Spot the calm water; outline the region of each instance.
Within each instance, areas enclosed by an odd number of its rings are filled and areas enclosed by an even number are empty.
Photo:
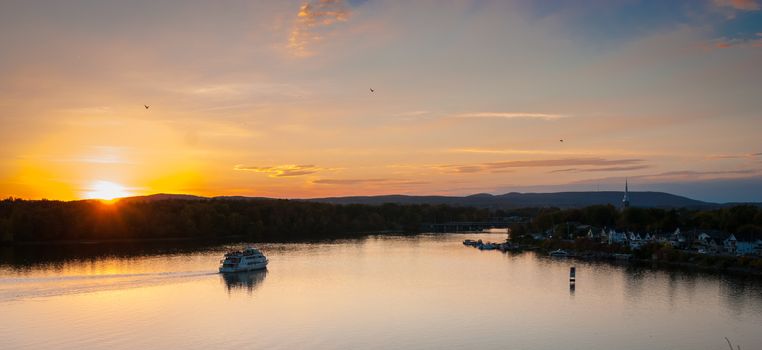
[[[214,273],[225,246],[150,254],[110,252],[75,257],[58,251],[46,253],[56,258],[47,259],[34,252],[6,249],[0,256],[0,349],[230,349],[253,348],[288,349],[728,349],[723,336],[747,350],[762,347],[762,284],[759,280],[697,273],[643,269],[608,264],[551,259],[530,253],[513,255],[462,246],[462,239],[503,240],[503,235],[425,235],[413,237],[379,237],[322,244],[267,244],[259,246],[271,260],[269,271],[226,276]],[[573,291],[568,284],[569,265],[577,265],[577,283]]]

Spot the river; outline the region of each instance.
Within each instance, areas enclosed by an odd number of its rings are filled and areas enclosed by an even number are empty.
[[[173,249],[76,248],[80,253],[66,253],[71,247],[31,247],[3,248],[0,258],[0,349],[469,349],[728,349],[724,336],[743,349],[756,349],[762,342],[762,282],[757,278],[550,258],[532,253],[501,253],[497,251],[483,251],[460,244],[465,239],[504,240],[504,234],[449,234],[408,236],[373,236],[363,239],[321,243],[256,245],[271,259],[267,271],[220,276],[215,270],[224,251],[241,245],[226,245]],[[577,282],[572,289],[568,279],[570,266],[576,266]]]

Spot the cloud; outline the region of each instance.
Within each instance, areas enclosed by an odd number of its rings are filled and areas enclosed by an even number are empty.
[[[711,160],[720,159],[753,159],[758,156],[762,155],[762,153],[749,153],[745,154],[725,154],[709,155],[705,157],[708,159],[713,159]]]
[[[525,149],[498,149],[476,148],[459,148],[447,150],[448,152],[455,153],[465,153],[488,154],[518,154],[541,155],[570,155],[579,153],[559,151],[549,150]]]
[[[639,163],[645,161],[642,159],[628,159],[610,160],[599,158],[568,158],[566,159],[531,160],[515,161],[506,161],[485,163],[484,166],[490,169],[517,168],[534,167],[576,166],[584,165],[593,166],[623,165]]]
[[[687,179],[711,179],[731,176],[732,177],[740,175],[743,176],[757,174],[761,171],[754,169],[741,169],[739,170],[713,171],[698,171],[686,170],[666,172],[657,174],[645,175],[636,177],[647,180],[659,180],[672,179],[676,180]]]
[[[736,10],[751,11],[755,11],[760,9],[760,4],[755,0],[714,0],[713,2],[715,6],[722,7],[727,7],[732,8]]]
[[[264,167],[251,166],[239,165],[234,166],[234,170],[245,171],[249,171],[268,174],[269,177],[289,177],[306,175],[315,173],[321,170],[326,170],[312,165],[284,165]]]
[[[369,179],[318,179],[313,181],[314,184],[335,185],[360,185],[364,184],[379,185],[416,185],[427,184],[427,182],[421,181],[405,180],[385,178],[373,178]]]
[[[573,168],[557,170],[551,172],[594,171],[618,171],[642,169],[649,166],[636,163],[643,163],[644,159],[617,159],[611,160],[600,158],[566,158],[564,159],[528,160],[491,162],[479,164],[469,164],[465,165],[461,164],[437,165],[432,168],[454,173],[475,173],[488,171],[493,173],[508,172],[518,168],[534,168],[568,166],[609,166],[604,168],[597,168],[581,169]]]
[[[645,169],[651,167],[647,165],[633,165],[633,166],[611,167],[599,168],[583,169],[580,171],[591,172],[614,171],[627,171]]]
[[[686,170],[672,171],[653,174],[648,174],[632,176],[628,176],[629,179],[634,179],[642,183],[672,182],[677,183],[688,181],[694,181],[713,180],[728,179],[747,178],[761,175],[762,171],[755,169],[740,169],[736,170],[714,171],[702,171]],[[608,178],[586,179],[570,183],[575,184],[597,183],[611,181],[618,181],[622,179],[621,177],[606,177]]]
[[[489,118],[512,119],[532,119],[553,120],[565,118],[570,117],[569,115],[560,114],[538,113],[510,112],[471,112],[467,113],[463,113],[455,115],[456,118]]]
[[[711,40],[708,46],[709,49],[719,49],[742,48],[758,48],[762,47],[762,38],[730,38],[725,37],[717,39]]]
[[[431,111],[425,110],[413,110],[415,111],[410,111],[398,113],[393,116],[404,117],[412,117],[419,116],[431,113]]]
[[[289,49],[297,56],[310,56],[314,54],[309,48],[309,46],[324,39],[336,23],[348,21],[350,13],[348,7],[343,0],[311,0],[302,4],[297,15],[294,26],[289,37],[288,44]]]
[[[478,172],[482,170],[482,166],[458,166],[454,168],[455,172],[464,173],[473,173]]]
[[[646,165],[633,165],[631,166],[608,167],[598,168],[593,168],[577,169],[577,168],[552,171],[550,173],[565,172],[595,172],[618,171],[629,171],[650,168],[650,166]]]

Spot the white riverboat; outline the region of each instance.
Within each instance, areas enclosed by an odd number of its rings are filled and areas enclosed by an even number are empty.
[[[258,270],[265,269],[268,263],[268,259],[257,249],[253,247],[247,247],[242,251],[234,251],[226,253],[224,257],[220,262],[219,273],[228,273]]]

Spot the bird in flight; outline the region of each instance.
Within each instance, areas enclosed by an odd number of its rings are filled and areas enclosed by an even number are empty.
[[[148,105],[144,105],[145,109],[148,109],[150,107]]]
[[[372,93],[376,91],[374,89],[370,88],[370,92],[372,92]]]

